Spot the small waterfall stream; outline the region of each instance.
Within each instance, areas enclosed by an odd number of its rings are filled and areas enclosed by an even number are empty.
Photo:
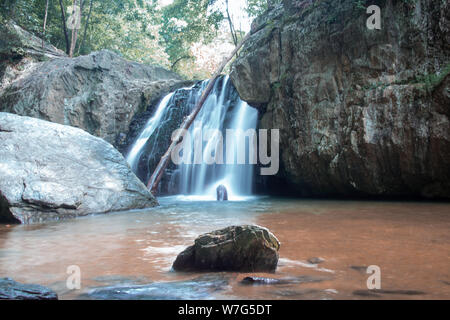
[[[127,160],[130,166],[135,173],[137,170],[137,163],[142,152],[143,147],[147,142],[150,137],[157,129],[160,122],[166,111],[168,110],[167,107],[169,103],[174,95],[174,91],[164,97],[161,101],[158,106],[155,114],[146,124],[144,129],[134,143],[130,151],[127,156]]]
[[[182,154],[183,158],[191,160],[173,168],[173,173],[169,178],[169,193],[189,196],[210,200],[215,199],[215,191],[218,185],[223,185],[227,188],[230,200],[235,200],[252,194],[254,165],[249,163],[250,155],[250,139],[244,135],[248,129],[256,129],[258,112],[240,99],[228,76],[225,76],[218,80],[189,131],[192,143],[187,144]],[[190,113],[197,103],[208,83],[207,79],[198,85],[191,88],[182,88],[165,96],[158,105],[154,114],[148,121],[140,134],[129,150],[127,160],[134,172],[138,171],[138,163],[144,159],[159,159],[158,155],[167,150],[159,150],[162,145],[169,145],[172,132],[166,128],[177,129],[181,123],[182,117],[177,118],[172,115],[184,107],[184,116]],[[205,157],[215,158],[222,149],[224,165],[220,163],[209,164],[205,161]],[[188,94],[182,107],[175,102],[178,94],[183,93]],[[245,164],[238,164],[237,158],[238,150],[245,150]],[[155,163],[150,163],[148,170],[150,174],[154,169]],[[196,152],[201,147],[202,153]],[[232,149],[231,156],[226,156]],[[232,129],[231,133],[226,129]]]

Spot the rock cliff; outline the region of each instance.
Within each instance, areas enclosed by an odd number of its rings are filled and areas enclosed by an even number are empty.
[[[261,114],[260,128],[280,129],[281,170],[277,180],[290,183],[296,194],[307,196],[419,196],[443,198],[450,198],[450,126],[450,5],[448,1],[417,0],[413,1],[387,0],[383,1],[327,0],[303,1],[285,0],[253,22],[251,38],[232,67],[231,77],[242,99],[259,108]],[[368,30],[366,22],[370,15],[366,13],[366,6],[376,3],[381,9],[381,30]]]

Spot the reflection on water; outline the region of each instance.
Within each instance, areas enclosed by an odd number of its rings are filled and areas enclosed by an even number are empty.
[[[371,298],[420,299],[450,299],[450,204],[438,203],[410,203],[290,200],[262,197],[233,202],[198,201],[173,197],[160,199],[161,207],[143,211],[94,216],[56,223],[28,226],[0,226],[0,277],[11,277],[20,282],[44,284],[57,291],[61,299],[81,298],[96,288],[114,285],[146,285],[145,289],[165,291],[167,298],[178,297],[179,290],[187,290],[197,283],[198,274],[176,273],[170,270],[175,257],[201,233],[236,224],[258,224],[269,228],[281,242],[279,266],[275,274],[254,274],[250,275],[284,279],[298,279],[277,285],[248,286],[239,282],[250,274],[232,273],[209,275],[213,280],[202,280],[207,290],[225,277],[227,285],[222,288],[190,295],[189,298],[272,299],[363,299]],[[370,265],[379,265],[382,271],[382,292],[373,295],[367,294],[367,279],[366,268]],[[82,275],[82,291],[70,291],[66,289],[66,268],[71,265],[80,266]],[[305,281],[301,279],[314,279],[318,281]],[[325,259],[315,261],[316,256]],[[152,297],[165,298],[159,294]]]

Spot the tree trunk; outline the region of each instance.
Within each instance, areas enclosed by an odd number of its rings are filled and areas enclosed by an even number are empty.
[[[80,52],[84,45],[86,39],[87,31],[89,23],[92,10],[93,4],[93,0],[91,0],[88,14],[85,25],[83,37],[81,42],[78,48],[78,49],[77,53],[80,54]]]
[[[239,45],[238,44],[238,40],[236,32],[234,28],[233,24],[229,11],[229,2],[230,1],[226,0],[226,7],[227,19],[229,23],[229,26],[233,41],[235,46]]]
[[[188,130],[191,125],[200,111],[207,98],[209,94],[212,90],[217,79],[225,67],[228,63],[239,50],[246,41],[250,37],[250,33],[248,33],[235,48],[232,53],[228,58],[224,60],[215,73],[204,92],[203,92],[199,102],[197,104],[189,116],[185,118],[185,119],[180,128],[180,129],[184,130]],[[162,157],[160,161],[152,175],[149,181],[147,186],[153,195],[155,195],[159,184],[161,180],[165,170],[169,163],[170,156],[173,150],[183,138],[181,131],[173,140],[166,153]]]
[[[42,49],[44,49],[44,39],[46,28],[48,13],[49,0],[47,0],[46,3],[45,14],[43,26],[43,30],[42,43]]]
[[[69,54],[70,52],[70,45],[68,33],[66,23],[66,18],[64,6],[62,0],[59,0],[61,11],[61,17],[63,26],[63,30],[65,38],[66,46],[66,54]]]
[[[73,57],[74,52],[77,40],[78,33],[78,29],[76,23],[74,23],[74,25],[72,30],[71,47],[70,45],[69,57]],[[75,22],[76,22],[78,18],[74,16],[76,12],[75,6],[76,7],[78,2],[79,1],[75,0],[73,2],[73,17],[75,20]],[[81,11],[80,14],[81,16]]]
[[[174,70],[175,66],[181,61],[187,59],[191,59],[192,57],[187,55],[185,56],[183,56],[179,58],[172,64],[170,69],[173,70]]]

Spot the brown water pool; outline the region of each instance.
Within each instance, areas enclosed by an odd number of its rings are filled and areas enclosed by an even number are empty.
[[[122,298],[111,294],[107,289],[105,294],[94,294],[101,288],[127,288],[128,298],[169,299],[437,299],[450,299],[450,203],[392,202],[368,202],[278,199],[266,197],[249,198],[244,201],[221,203],[168,197],[160,199],[161,206],[150,210],[93,216],[62,222],[28,226],[20,225],[0,226],[0,277],[10,277],[20,282],[42,284],[54,289],[62,299],[83,299]],[[230,273],[205,274],[181,273],[171,272],[171,265],[177,255],[201,233],[236,224],[256,224],[269,228],[281,242],[279,266],[275,274],[252,274]],[[370,291],[367,287],[367,266],[379,266],[381,273],[381,291]],[[81,271],[81,290],[69,290],[66,285],[68,266],[77,265]],[[277,285],[242,285],[241,280],[248,276],[257,276],[286,279]],[[320,258],[325,261],[319,263],[311,258]]]

